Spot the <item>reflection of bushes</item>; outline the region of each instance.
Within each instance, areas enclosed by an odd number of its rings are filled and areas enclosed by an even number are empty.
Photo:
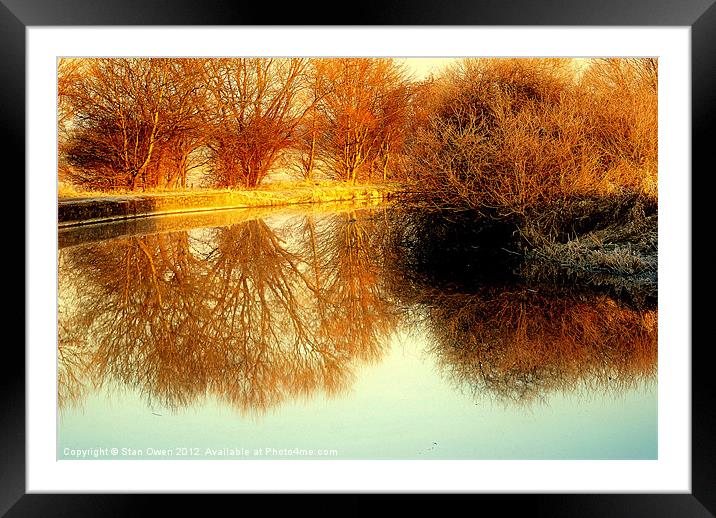
[[[500,284],[514,277],[514,270],[519,264],[520,241],[518,234],[518,221],[515,217],[494,218],[472,211],[456,211],[432,210],[405,208],[390,211],[390,224],[384,237],[388,264],[385,274],[394,277],[389,284],[395,286],[403,286],[408,281],[422,286],[443,287],[459,286],[463,288],[488,284]]]
[[[618,292],[613,278],[605,290],[593,276],[570,281],[562,272],[530,258],[525,252],[523,224],[519,218],[492,218],[470,212],[438,211],[431,213],[419,210],[393,212],[394,223],[387,234],[388,250],[386,274],[395,299],[425,326],[440,364],[453,380],[478,392],[484,391],[502,399],[525,401],[558,390],[569,390],[588,385],[617,389],[623,389],[655,375],[657,354],[657,316],[654,293],[639,296],[642,285],[630,276],[622,276],[624,291]],[[615,213],[610,220],[601,216],[581,223],[569,217],[549,224],[553,228],[563,227],[565,233],[556,237],[569,243],[574,227],[607,233],[628,232],[628,226],[620,225],[624,219],[634,222],[634,237],[641,232],[638,222],[650,225],[631,213],[643,209],[639,204],[625,202],[620,213]],[[645,254],[651,241],[649,235],[641,235]]]
[[[359,220],[338,216],[334,219],[319,244],[315,258],[295,249],[261,219],[219,229],[133,237],[63,251],[63,269],[72,271],[83,290],[67,304],[75,310],[61,313],[61,330],[72,320],[73,336],[81,336],[82,359],[97,385],[114,382],[136,388],[153,402],[172,408],[185,406],[212,393],[244,411],[260,412],[290,397],[307,395],[319,390],[332,394],[343,390],[351,380],[351,366],[355,361],[378,358],[384,338],[396,323],[388,312],[374,264],[378,257]],[[314,225],[310,219],[299,223],[303,226]],[[73,366],[67,363],[68,373],[74,373]],[[312,275],[312,269],[326,277]]]
[[[588,298],[571,296],[549,297],[528,288],[508,289],[490,289],[474,294],[440,294],[427,290],[421,295],[426,323],[434,340],[431,351],[438,356],[440,365],[456,383],[467,386],[476,393],[487,392],[501,399],[526,401],[553,391],[566,391],[581,386],[610,389],[625,389],[655,376],[657,364],[657,310],[636,311],[622,307],[606,296]]]

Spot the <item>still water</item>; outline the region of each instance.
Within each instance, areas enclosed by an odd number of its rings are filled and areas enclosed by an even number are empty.
[[[655,459],[657,455],[657,307],[635,305],[591,289],[555,289],[515,279],[475,283],[427,282],[417,266],[431,232],[417,231],[392,209],[336,206],[325,208],[231,211],[160,217],[60,231],[58,259],[58,459],[156,459]]]

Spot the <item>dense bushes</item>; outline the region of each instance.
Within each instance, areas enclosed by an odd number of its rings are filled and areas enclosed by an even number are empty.
[[[417,125],[411,139],[412,166],[423,194],[448,204],[473,207],[498,206],[514,209],[574,194],[604,194],[625,189],[655,194],[657,153],[656,64],[654,60],[591,60],[580,73],[576,61],[560,59],[465,59],[425,87],[431,108]]]

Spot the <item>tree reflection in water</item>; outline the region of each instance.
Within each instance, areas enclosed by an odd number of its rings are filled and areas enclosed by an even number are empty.
[[[219,397],[243,412],[261,413],[287,399],[322,391],[335,395],[349,386],[355,362],[378,359],[398,319],[388,302],[379,276],[380,250],[368,236],[380,234],[373,229],[374,221],[348,213],[323,218],[301,217],[276,230],[261,219],[216,229],[138,236],[60,251],[60,376],[59,401],[61,407],[80,399],[90,381],[94,388],[112,382],[138,389],[152,404],[174,409],[190,405],[206,397]],[[294,234],[313,236],[292,244]]]

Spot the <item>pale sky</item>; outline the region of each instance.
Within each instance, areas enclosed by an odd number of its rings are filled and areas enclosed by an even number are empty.
[[[437,75],[443,67],[461,58],[446,58],[423,57],[419,58],[400,58],[400,60],[405,61],[408,71],[413,74],[415,80],[421,80],[426,78],[432,72]]]
[[[418,57],[414,58],[396,58],[397,61],[403,61],[406,65],[408,71],[413,75],[415,80],[422,80],[429,76],[431,72],[437,75],[444,67],[461,59],[460,57],[447,57],[443,58],[433,57]],[[588,62],[590,58],[572,58],[577,74],[581,71]]]

